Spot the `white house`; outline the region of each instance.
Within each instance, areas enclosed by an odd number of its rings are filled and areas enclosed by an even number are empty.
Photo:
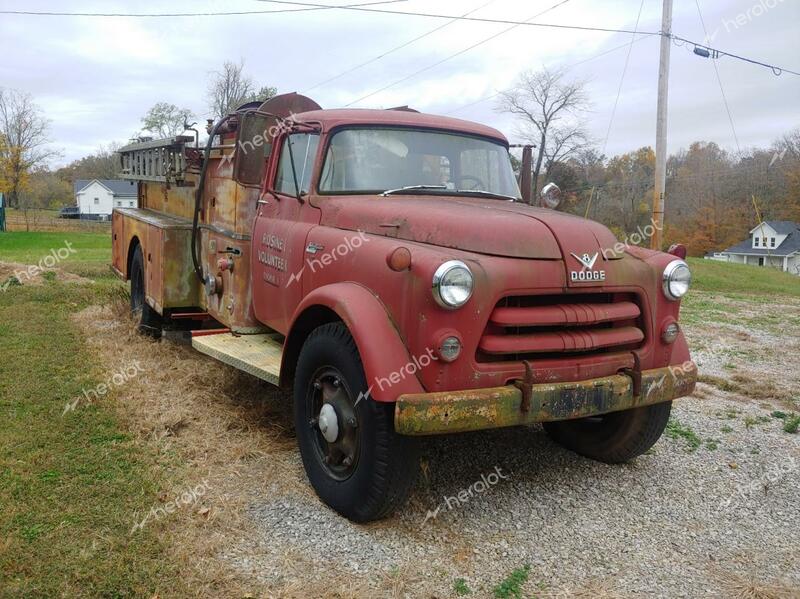
[[[114,208],[131,208],[138,207],[137,185],[135,181],[119,180],[94,180],[76,180],[74,184],[74,191],[81,218],[91,218],[104,219],[109,218]]]
[[[766,221],[753,228],[750,232],[750,238],[721,252],[716,252],[705,257],[712,259],[744,264],[773,267],[800,276],[800,224],[789,221]]]

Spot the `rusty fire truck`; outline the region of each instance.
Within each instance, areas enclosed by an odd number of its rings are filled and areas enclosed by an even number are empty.
[[[131,284],[131,307],[142,331],[155,335],[169,328],[191,329],[191,344],[200,352],[291,391],[297,439],[308,479],[323,502],[347,518],[362,522],[384,517],[406,499],[419,466],[415,450],[419,436],[541,423],[555,441],[584,456],[611,463],[627,461],[650,449],[665,429],[673,399],[692,393],[697,373],[678,322],[681,297],[688,291],[691,275],[679,245],[669,254],[621,244],[604,225],[530,203],[530,152],[525,156],[521,187],[513,172],[508,141],[498,130],[471,122],[419,113],[408,108],[380,110],[323,110],[306,96],[285,93],[262,104],[248,104],[208,126],[208,141],[200,146],[197,135],[136,142],[119,150],[122,177],[138,181],[139,208],[116,209],[113,214],[113,270]]]

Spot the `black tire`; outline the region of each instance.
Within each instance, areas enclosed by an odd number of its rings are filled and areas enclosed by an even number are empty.
[[[648,406],[592,417],[570,420],[543,423],[544,429],[554,441],[566,448],[586,457],[606,463],[624,463],[644,453],[658,441],[666,427],[670,414],[672,402],[664,402]]]
[[[310,334],[300,352],[294,384],[294,417],[300,452],[309,481],[322,501],[343,516],[355,522],[366,522],[386,517],[407,499],[417,475],[416,440],[396,434],[394,427],[394,403],[380,403],[367,396],[357,400],[368,389],[362,364],[356,345],[347,328],[341,323],[331,323],[319,327]],[[334,443],[325,440],[322,431],[322,408],[326,403],[335,410],[338,434]]]
[[[162,317],[148,305],[145,299],[145,271],[143,254],[140,244],[134,250],[130,271],[131,289],[130,299],[131,313],[134,318],[139,320],[138,329],[140,333],[156,338],[160,338],[162,331]]]

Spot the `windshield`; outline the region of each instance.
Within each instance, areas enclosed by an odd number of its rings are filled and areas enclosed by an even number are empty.
[[[320,193],[378,193],[416,187],[418,193],[466,193],[474,194],[478,192],[516,198],[520,197],[507,149],[500,143],[461,134],[405,129],[372,129],[358,128],[339,131],[333,136],[327,151],[319,186]]]

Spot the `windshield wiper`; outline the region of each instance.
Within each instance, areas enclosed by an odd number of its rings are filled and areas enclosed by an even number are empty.
[[[514,201],[519,201],[519,199],[513,196],[491,192],[483,190],[460,190],[455,190],[455,193],[459,193],[468,194],[478,195]]]
[[[406,191],[421,190],[447,189],[447,185],[425,185],[421,184],[419,185],[415,185],[407,186],[399,188],[386,190],[378,195],[385,197],[392,194],[406,192]]]

